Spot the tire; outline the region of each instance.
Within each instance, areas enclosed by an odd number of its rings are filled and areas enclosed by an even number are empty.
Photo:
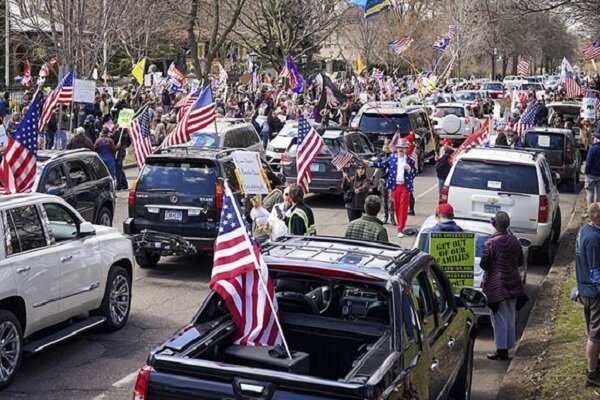
[[[101,207],[96,218],[95,224],[100,225],[102,225],[112,227],[112,224],[113,216],[111,212],[108,208],[104,207]]]
[[[135,255],[135,259],[140,268],[144,269],[148,269],[155,268],[159,261],[161,256],[159,254],[147,252],[144,252],[139,255]]]
[[[551,239],[552,243],[558,243],[560,238],[561,232],[561,230],[562,220],[560,207],[558,207],[557,210],[552,226],[552,234]]]
[[[0,343],[4,343],[0,345],[0,361],[2,365],[0,369],[0,390],[8,387],[12,381],[20,365],[22,358],[22,347],[23,339],[22,328],[17,318],[12,312],[5,310],[0,310]]]
[[[126,270],[122,267],[116,265],[111,268],[109,272],[104,296],[100,307],[95,314],[105,317],[106,321],[103,328],[111,332],[121,329],[127,322],[131,307],[131,278]]]
[[[471,397],[472,375],[473,367],[474,339],[469,337],[469,340],[464,360],[458,375],[451,390],[451,397],[455,400],[469,400]]]
[[[550,265],[552,257],[552,251],[551,238],[549,237],[543,244],[543,245],[534,252],[534,263],[538,265]]]

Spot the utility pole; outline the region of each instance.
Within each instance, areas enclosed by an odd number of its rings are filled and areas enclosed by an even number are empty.
[[[102,77],[104,78],[104,82],[106,85],[107,81],[107,59],[108,55],[107,36],[107,26],[108,24],[105,17],[104,16],[105,20],[103,32],[103,68]],[[106,15],[107,0],[103,0],[103,15]]]
[[[5,0],[5,85],[7,89],[10,84],[10,37],[9,39],[10,33],[10,20],[9,16],[10,12],[10,0]]]

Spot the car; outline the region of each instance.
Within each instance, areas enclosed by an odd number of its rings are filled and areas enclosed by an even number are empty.
[[[212,252],[217,232],[223,201],[224,191],[222,181],[226,180],[232,191],[241,198],[240,187],[236,174],[236,168],[231,155],[235,149],[220,150],[204,148],[196,148],[182,145],[164,148],[147,157],[145,163],[131,187],[128,198],[128,217],[123,223],[123,231],[129,235],[142,235],[141,240],[136,240],[135,257],[137,264],[142,268],[154,268],[162,256],[177,254],[188,254],[195,251]],[[283,178],[276,175],[268,166],[264,159],[262,166],[271,180],[272,187],[279,185]],[[179,242],[173,235],[184,240]]]
[[[499,211],[506,211],[511,216],[511,228],[515,235],[528,239],[531,243],[534,262],[538,264],[549,264],[552,256],[552,244],[559,240],[561,229],[561,214],[559,202],[559,193],[556,186],[558,177],[552,172],[544,153],[504,148],[472,148],[461,153],[453,164],[440,194],[440,202],[448,202],[453,206],[455,217],[488,221]]]
[[[114,331],[123,327],[127,322],[131,306],[133,263],[132,243],[115,229],[89,223],[66,201],[57,196],[35,193],[8,195],[0,197],[0,236],[4,239],[0,249],[0,268],[3,278],[0,284],[0,358],[2,366],[0,374],[0,388],[5,388],[10,384],[15,375],[24,355],[36,354],[51,345],[57,344],[85,331],[102,326],[105,330]]]
[[[462,141],[480,128],[482,123],[480,119],[474,116],[470,106],[463,103],[441,103],[437,105],[432,118],[436,135],[442,139],[449,138],[458,142]]]
[[[542,83],[532,82],[522,82],[517,85],[514,89],[517,91],[517,95],[521,93],[527,94],[531,91],[535,93],[536,99],[540,100],[544,98],[546,94],[545,88]]]
[[[455,93],[456,103],[459,103],[467,105],[471,107],[471,110],[475,116],[480,117],[484,115],[488,114],[493,111],[493,101],[491,106],[490,101],[485,95],[485,94],[478,90],[462,90]]]
[[[543,127],[537,127],[526,130],[522,140],[524,148],[543,152],[552,170],[558,174],[560,178],[559,182],[565,186],[567,190],[573,193],[577,191],[580,175],[580,171],[582,162],[580,152],[578,151],[573,133],[570,129],[563,129]]]
[[[493,82],[489,81],[491,82],[484,82],[481,87],[480,91],[487,91],[492,99],[497,99],[501,98],[504,92],[504,87],[502,82]]]
[[[153,349],[138,374],[132,397],[145,400],[206,398],[221,399],[369,399],[416,398],[425,399],[470,399],[473,364],[473,349],[477,333],[476,318],[467,305],[485,305],[485,296],[471,289],[462,289],[461,295],[455,295],[446,275],[431,256],[418,250],[407,250],[391,244],[319,236],[313,237],[286,237],[263,246],[262,250],[274,287],[283,335],[292,353],[291,359],[274,346],[243,346],[234,344],[235,324],[222,298],[214,291],[210,292],[191,321]]]
[[[551,90],[555,90],[558,85],[560,81],[560,76],[556,75],[553,75],[546,77],[546,79],[542,82],[546,88],[550,89]]]
[[[358,131],[346,131],[338,129],[326,129],[322,136],[324,145],[314,161],[310,167],[312,175],[312,179],[309,185],[309,191],[312,193],[321,193],[337,195],[343,193],[342,186],[342,172],[337,169],[332,163],[333,156],[342,151],[353,152],[359,160],[369,160],[377,155],[375,147],[369,140],[367,136]],[[296,161],[297,147],[296,138],[293,138],[292,142],[286,151],[282,156],[281,160],[282,172],[288,184],[296,183],[297,179],[297,168]],[[355,164],[353,161],[349,166],[348,175],[353,176],[355,169]],[[372,176],[374,169],[371,167],[367,167],[367,175]]]
[[[188,143],[189,146],[198,147],[219,149],[226,148],[242,148],[257,152],[264,153],[262,142],[259,135],[253,125],[253,124],[246,122],[242,119],[225,118],[223,119],[218,119],[215,124],[210,125],[204,128],[200,131],[192,134]]]
[[[460,218],[455,218],[454,221],[458,225],[466,232],[475,234],[475,254],[474,277],[474,284],[473,288],[481,291],[483,286],[484,279],[484,272],[480,266],[480,262],[483,251],[483,245],[490,236],[495,233],[495,229],[489,222],[477,220]],[[414,243],[413,247],[429,253],[427,237],[433,227],[437,223],[436,217],[432,215],[427,218],[420,227]],[[523,253],[524,262],[519,268],[519,272],[524,286],[526,283],[530,241],[524,238],[519,238]],[[477,316],[490,316],[490,308],[484,307],[472,309]]]
[[[66,201],[82,215],[85,220],[99,225],[112,226],[115,209],[115,183],[106,166],[95,151],[83,149],[61,151],[47,150],[39,150],[37,156],[36,178],[32,190],[39,193],[45,193],[59,196]]]
[[[574,135],[578,148],[582,153],[585,152],[585,147],[580,138],[580,130],[578,123],[580,120],[582,109],[582,101],[555,101],[547,104],[548,112],[548,126],[554,126],[557,117],[560,117],[563,123],[570,122],[572,123]]]

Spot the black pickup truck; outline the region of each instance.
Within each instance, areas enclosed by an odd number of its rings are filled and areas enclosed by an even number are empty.
[[[454,296],[448,280],[431,256],[418,250],[407,250],[391,245],[325,237],[289,237],[277,242],[266,244],[262,250],[275,286],[283,333],[292,352],[291,360],[278,348],[238,346],[233,344],[235,325],[222,299],[214,292],[210,293],[191,322],[151,352],[136,381],[134,398],[140,400],[220,399],[258,400],[283,399],[417,399],[470,398],[474,343],[476,335],[476,319],[466,304],[480,306],[486,302],[482,294],[464,289],[460,296]]]

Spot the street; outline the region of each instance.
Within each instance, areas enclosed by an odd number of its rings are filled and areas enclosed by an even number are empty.
[[[134,275],[132,310],[128,323],[123,329],[112,334],[97,332],[82,335],[23,361],[21,368],[12,385],[0,394],[1,399],[25,398],[34,400],[39,399],[90,400],[127,399],[131,397],[138,368],[142,366],[150,350],[191,319],[208,292],[212,258],[203,256],[162,259],[155,270],[142,270],[137,266]],[[493,362],[486,359],[485,354],[494,350],[492,329],[489,323],[482,323],[476,342],[472,399],[494,399],[509,363]],[[339,198],[328,196],[311,196],[307,202],[315,210],[317,231],[321,235],[343,236],[347,222],[346,212]],[[437,204],[437,182],[434,169],[429,165],[416,181],[416,216],[409,217],[409,225],[418,228],[425,218],[432,214]],[[550,267],[529,264],[527,283],[527,293],[531,300],[519,314],[519,336],[524,326],[542,280]],[[121,191],[118,195],[117,211],[114,220],[114,226],[122,230],[122,222],[127,216],[127,191]],[[576,194],[561,193],[562,227],[566,227],[576,198]],[[387,224],[387,229],[392,241],[397,242],[393,225]],[[135,179],[137,169],[128,169],[127,174],[129,182]],[[400,242],[404,246],[412,246],[413,238],[407,237]]]

